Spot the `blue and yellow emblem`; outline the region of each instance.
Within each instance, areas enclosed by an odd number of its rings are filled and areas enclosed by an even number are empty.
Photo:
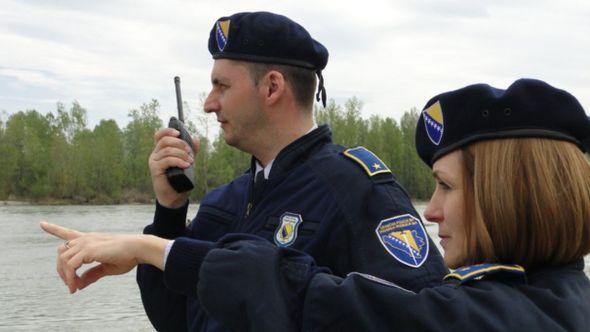
[[[226,20],[222,21],[218,21],[216,24],[216,38],[219,50],[222,52],[227,44],[227,41],[229,36],[229,32],[230,20]]]
[[[386,166],[384,162],[380,160],[377,156],[367,149],[361,146],[345,150],[343,154],[349,158],[353,160],[362,166],[369,176],[373,176],[377,174],[386,173],[391,173],[390,169]]]
[[[423,116],[427,134],[429,138],[435,145],[439,145],[442,139],[443,134],[444,130],[444,124],[443,113],[442,108],[439,101],[436,102],[422,112],[422,116]]]
[[[417,268],[425,262],[429,251],[429,241],[425,230],[420,220],[409,214],[405,214],[382,220],[376,228],[376,232],[380,241],[387,251],[390,254],[400,262],[408,266]]]
[[[285,247],[289,246],[294,243],[297,238],[298,230],[299,225],[302,223],[302,219],[301,215],[289,212],[285,212],[280,218],[280,223],[278,227],[275,232],[274,239],[275,243],[280,247]]]

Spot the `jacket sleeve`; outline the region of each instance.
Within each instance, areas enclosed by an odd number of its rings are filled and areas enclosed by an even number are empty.
[[[210,250],[201,267],[197,292],[202,305],[209,315],[234,331],[296,331],[300,329],[302,317],[303,295],[311,276],[318,272],[329,272],[328,269],[317,267],[311,256],[289,248],[277,248],[266,240],[253,235],[241,234],[230,234],[220,240],[220,249]]]
[[[345,229],[334,225],[336,231],[329,233],[330,239],[327,243],[332,252],[331,257],[346,257],[346,259],[340,259],[342,268],[335,270],[336,275],[343,276],[352,271],[370,274],[395,283],[416,292],[423,288],[437,285],[448,272],[441,255],[428,235],[420,217],[413,207],[407,194],[394,178],[392,174],[380,174],[369,179],[365,173],[356,178],[355,191],[345,190],[350,184],[337,184],[336,191],[344,194],[338,194],[344,221],[337,222],[346,225]],[[331,267],[339,264],[330,264]]]
[[[503,322],[494,313],[494,298],[485,299],[486,292],[481,292],[478,297],[468,296],[453,285],[447,284],[431,288],[424,288],[418,294],[390,282],[368,275],[351,273],[345,279],[322,273],[317,273],[311,280],[306,291],[302,316],[302,331],[335,331],[344,330],[367,331],[383,331],[387,330],[404,331],[452,331],[457,330],[470,331],[474,330],[501,331]]]
[[[159,331],[182,331],[187,329],[186,302],[188,296],[196,297],[196,285],[198,281],[198,273],[202,259],[210,249],[216,246],[214,242],[196,240],[186,237],[188,230],[185,225],[185,220],[188,204],[178,209],[169,209],[157,204],[154,222],[144,228],[144,233],[175,240],[167,259],[164,272],[150,265],[139,265],[137,269],[137,280],[140,290],[142,300],[146,313],[154,327]],[[193,223],[197,221],[197,217]]]
[[[155,329],[159,331],[186,331],[186,299],[184,295],[170,291],[164,284],[164,273],[156,267],[145,264],[137,266],[137,272],[136,279],[139,287],[143,305],[147,315]],[[175,239],[185,235],[185,220],[188,207],[188,202],[183,207],[176,209],[168,209],[156,202],[156,210],[153,223],[145,227],[144,234],[149,234],[158,236],[169,239]]]
[[[328,270],[317,267],[310,256],[302,252],[287,248],[277,248],[263,240],[242,240],[234,238],[227,241],[221,248],[210,251],[201,267],[198,291],[200,301],[211,317],[237,331],[423,331],[484,330],[488,331],[525,330],[527,326],[541,326],[528,318],[534,315],[528,310],[522,310],[528,305],[513,287],[492,282],[484,283],[477,287],[461,286],[455,283],[447,283],[431,288],[424,288],[417,293],[379,278],[354,272],[343,278],[330,274]]]

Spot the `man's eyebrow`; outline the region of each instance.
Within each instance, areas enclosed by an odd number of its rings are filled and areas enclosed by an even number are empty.
[[[214,85],[227,84],[229,83],[227,79],[216,77],[214,78],[212,78],[211,83]]]

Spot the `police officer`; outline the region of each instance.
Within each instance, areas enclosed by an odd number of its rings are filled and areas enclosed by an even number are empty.
[[[583,153],[590,151],[590,121],[576,98],[539,80],[523,79],[515,82],[505,91],[481,83],[438,95],[428,102],[417,124],[416,145],[421,159],[432,168],[437,186],[425,213],[426,218],[438,224],[445,262],[456,271],[445,277],[442,285],[417,291],[373,276],[354,272],[343,278],[317,266],[313,259],[304,253],[286,248],[275,248],[253,237],[231,236],[222,239],[223,248],[214,250],[207,255],[201,268],[198,295],[204,308],[212,316],[235,330],[374,331],[385,330],[408,331],[587,331],[590,324],[590,282],[584,271],[584,256],[590,252],[590,164]],[[280,320],[267,317],[265,303],[272,303]]]
[[[344,277],[352,271],[370,273],[395,282],[415,291],[436,284],[447,271],[440,255],[428,236],[408,197],[386,165],[375,155],[363,147],[347,149],[332,143],[328,126],[314,126],[312,110],[317,76],[319,80],[316,99],[326,100],[322,71],[327,64],[328,53],[325,47],[313,39],[303,27],[283,16],[265,12],[237,14],[217,20],[210,33],[209,50],[215,60],[211,75],[212,89],[205,103],[205,111],[216,114],[227,143],[252,155],[251,169],[228,184],[209,192],[202,201],[196,218],[185,228],[189,193],[177,194],[169,185],[164,174],[169,166],[186,167],[193,161],[175,130],[167,128],[156,133],[156,146],[150,158],[150,168],[157,200],[154,222],[145,228],[145,236],[117,239],[101,234],[108,240],[100,243],[117,243],[109,248],[102,247],[94,234],[71,233],[57,226],[44,224],[45,229],[70,241],[61,247],[58,270],[72,291],[82,288],[105,274],[126,272],[138,263],[137,279],[145,309],[155,328],[161,331],[205,330],[214,331],[228,328],[210,317],[202,307],[196,292],[202,260],[210,250],[223,245],[218,240],[227,233],[255,234],[274,246],[299,249],[314,257],[321,265],[329,267],[334,274]],[[81,264],[93,260],[110,264],[111,271],[96,270],[78,277],[74,272]],[[275,302],[263,305],[273,309],[262,314],[273,317]],[[296,268],[285,272],[296,277],[304,272]],[[93,248],[79,255],[83,248]],[[254,304],[250,309],[255,310],[259,304]]]

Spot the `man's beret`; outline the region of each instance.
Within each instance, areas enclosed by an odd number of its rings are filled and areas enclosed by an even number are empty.
[[[528,79],[519,79],[506,90],[495,88],[485,84],[470,85],[461,89],[440,94],[432,98],[426,105],[417,123],[416,138],[416,148],[421,159],[431,167],[436,160],[454,150],[477,141],[491,139],[532,137],[562,140],[574,143],[583,151],[590,152],[590,120],[576,98],[568,92],[556,88],[540,80]]]
[[[285,16],[267,12],[245,12],[235,14],[228,17],[223,17],[216,21],[210,33],[208,48],[214,59],[229,59],[265,63],[289,65],[305,68],[316,71],[321,71],[327,65],[328,57],[328,51],[322,44],[313,39],[303,27]]]

